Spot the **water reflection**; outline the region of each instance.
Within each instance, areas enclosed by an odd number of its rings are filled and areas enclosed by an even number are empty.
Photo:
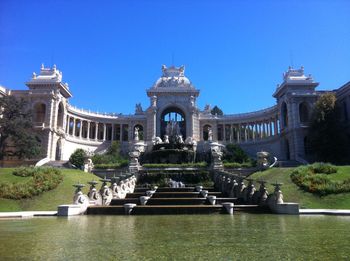
[[[0,222],[0,252],[2,260],[16,260],[20,259],[31,260],[142,260],[146,259],[155,260],[175,259],[179,260],[198,259],[291,259],[312,259],[316,258],[331,259],[339,259],[350,258],[350,247],[348,243],[350,239],[350,217],[267,215],[237,214],[232,216],[226,215],[140,216],[87,216],[67,218],[49,218],[22,220],[8,220]]]

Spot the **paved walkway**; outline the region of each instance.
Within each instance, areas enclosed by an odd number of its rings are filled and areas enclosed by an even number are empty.
[[[329,215],[350,216],[350,210],[348,209],[300,209],[299,212],[300,215]]]
[[[57,211],[23,211],[19,212],[0,212],[0,219],[3,218],[25,218],[36,217],[51,216],[55,216],[57,215]]]

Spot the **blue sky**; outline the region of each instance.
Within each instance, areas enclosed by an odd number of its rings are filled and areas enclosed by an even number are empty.
[[[55,63],[63,73],[63,80],[68,82],[73,95],[70,103],[82,108],[103,112],[134,113],[135,103],[141,102],[144,108],[150,106],[145,91],[161,76],[161,64],[186,65],[185,74],[201,92],[198,103],[202,109],[205,104],[218,105],[226,113],[250,112],[274,105],[275,101],[272,96],[277,84],[282,81],[282,73],[291,65],[298,67],[304,65],[306,73],[311,73],[320,84],[319,89],[336,89],[350,80],[350,1],[311,1],[222,1],[184,0],[174,1],[156,0],[142,1],[131,0],[123,1],[34,1],[0,0],[0,84],[11,89],[26,89],[24,82],[30,78],[33,71],[39,72],[41,62],[48,66]]]

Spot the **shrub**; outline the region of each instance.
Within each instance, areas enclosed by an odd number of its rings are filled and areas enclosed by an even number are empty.
[[[85,157],[87,156],[85,150],[81,149],[76,149],[74,153],[70,156],[69,161],[70,163],[80,169],[81,169],[84,164]]]
[[[301,166],[295,169],[291,174],[291,180],[302,189],[309,192],[321,195],[334,194],[339,193],[350,192],[350,179],[342,181],[332,181],[329,175],[337,172],[337,167],[327,163],[316,163],[306,166]]]
[[[249,161],[249,157],[242,148],[235,144],[227,144],[226,146],[226,150],[224,151],[224,155],[223,160],[225,160],[229,162],[236,162],[240,163],[247,162]]]
[[[13,174],[19,176],[26,175],[31,177],[24,183],[18,183],[0,182],[0,197],[2,198],[15,199],[30,198],[37,195],[55,188],[62,182],[63,176],[60,170],[50,167],[34,167],[29,168],[19,168],[14,170]]]
[[[123,158],[120,153],[120,145],[119,141],[113,141],[111,145],[108,149],[106,153],[102,154],[95,154],[92,158],[92,160],[96,168],[97,165],[102,165],[102,167],[99,166],[98,168],[103,168],[105,164],[106,165],[113,165],[117,166],[117,164],[120,164],[121,166],[125,166],[125,162],[127,162],[127,159]]]
[[[29,177],[34,175],[38,170],[38,168],[18,167],[20,168],[16,168],[12,173],[13,175],[23,177]]]

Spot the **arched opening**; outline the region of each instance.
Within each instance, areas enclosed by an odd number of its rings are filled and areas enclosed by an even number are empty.
[[[41,125],[45,122],[46,112],[46,105],[43,103],[37,103],[34,107],[34,119],[35,125]]]
[[[76,120],[75,127],[75,133],[74,135],[78,137],[80,136],[80,130],[82,126],[82,124],[81,120]]]
[[[161,126],[160,132],[162,138],[165,135],[171,136],[176,135],[181,135],[185,140],[186,136],[186,127],[185,114],[179,109],[175,107],[171,107],[163,111],[160,121],[161,121],[160,128]]]
[[[64,114],[64,110],[62,102],[61,104],[60,102],[58,107],[57,122],[57,128],[63,128]]]
[[[309,122],[309,113],[308,106],[306,102],[302,102],[301,104],[300,102],[299,109],[299,117],[300,123],[305,123]]]
[[[204,141],[208,141],[209,139],[209,131],[213,128],[209,125],[204,125],[203,127],[203,131],[202,136],[203,134],[203,139]]]
[[[95,122],[91,122],[90,125],[89,135],[89,139],[95,139],[96,128],[96,124]]]
[[[103,140],[104,138],[104,125],[102,123],[98,123],[98,140]]]
[[[144,133],[143,126],[139,124],[138,124],[134,126],[134,135],[133,133],[134,137],[132,138],[136,139],[135,138],[136,133],[138,133],[138,136],[139,140],[144,140]],[[137,128],[137,132],[136,131]]]
[[[74,135],[73,131],[74,127],[74,120],[75,119],[71,118],[69,120],[69,131],[68,131],[70,135]]]
[[[88,138],[88,123],[86,121],[82,121],[82,137],[84,138]]]
[[[61,160],[62,147],[61,146],[61,140],[58,140],[56,144],[56,151],[55,160]]]
[[[282,104],[281,111],[282,124],[282,128],[286,128],[288,125],[288,114],[287,105],[284,101]]]

